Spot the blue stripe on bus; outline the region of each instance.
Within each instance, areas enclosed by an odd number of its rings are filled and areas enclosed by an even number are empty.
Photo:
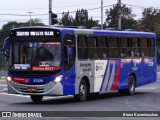
[[[110,72],[109,76],[105,90],[107,90],[108,86],[108,85],[110,81],[111,76],[113,67],[113,63],[112,62],[114,61],[111,61],[110,64]]]
[[[100,91],[102,91],[103,85],[105,80],[108,67],[109,63],[109,61],[108,59],[105,71],[102,82]]]

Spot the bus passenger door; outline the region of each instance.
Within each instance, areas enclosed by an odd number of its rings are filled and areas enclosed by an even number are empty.
[[[76,54],[75,49],[75,36],[71,35],[66,35],[64,39],[64,52],[63,50],[64,56],[64,70],[65,74],[64,72],[65,77],[64,82],[64,95],[71,95],[75,94],[75,76],[76,78],[75,71],[75,52]]]

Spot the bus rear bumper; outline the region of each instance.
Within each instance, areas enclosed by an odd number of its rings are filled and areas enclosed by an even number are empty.
[[[51,96],[59,96],[63,95],[63,86],[60,82],[52,86],[52,85],[50,86],[46,84],[42,85],[30,85],[15,83],[17,84],[10,82],[9,81],[7,85],[8,87],[8,93],[11,94],[16,94],[31,95],[36,95]]]

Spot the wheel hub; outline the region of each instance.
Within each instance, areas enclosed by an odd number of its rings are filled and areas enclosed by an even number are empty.
[[[80,88],[80,95],[83,97],[85,97],[86,93],[86,90],[84,89],[86,89],[84,85],[81,85]]]

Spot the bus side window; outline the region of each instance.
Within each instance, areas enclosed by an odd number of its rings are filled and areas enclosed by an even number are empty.
[[[141,56],[144,57],[149,57],[149,39],[145,37],[141,38],[140,37],[140,41],[141,51]]]
[[[64,41],[64,69],[66,73],[70,71],[69,70],[73,67],[75,60],[76,53],[75,50],[75,37],[76,36],[72,35],[67,34],[66,36],[65,34]]]
[[[98,53],[99,57],[98,55],[99,59],[100,59],[104,60],[108,58],[108,53],[107,42],[107,38],[104,36],[99,36],[98,39]]]
[[[126,37],[121,37],[120,40],[120,48],[121,46],[120,53],[120,57],[122,58],[131,57],[131,52],[130,48],[131,44],[131,39]]]
[[[150,56],[150,57],[154,57],[155,55],[155,39],[153,38],[149,38],[149,48],[150,54],[149,52]]]
[[[121,48],[120,53],[121,58],[123,58],[130,57],[131,56],[131,52],[129,48]]]
[[[88,36],[87,43],[88,41],[88,53],[89,59],[94,59],[94,60],[98,59],[98,55],[97,42],[97,37],[93,36]]]
[[[112,37],[109,37],[107,41],[109,46],[109,57],[112,58],[119,58],[120,56],[119,42],[119,38],[115,36],[110,36]]]
[[[83,35],[79,35],[78,38],[77,42],[78,46],[78,59],[88,59],[88,54],[87,41],[87,36]]]
[[[140,55],[140,39],[136,37],[132,37],[134,38],[131,38],[132,43],[131,46],[132,44],[131,49],[131,56],[132,58],[136,57],[140,57],[141,53]]]

